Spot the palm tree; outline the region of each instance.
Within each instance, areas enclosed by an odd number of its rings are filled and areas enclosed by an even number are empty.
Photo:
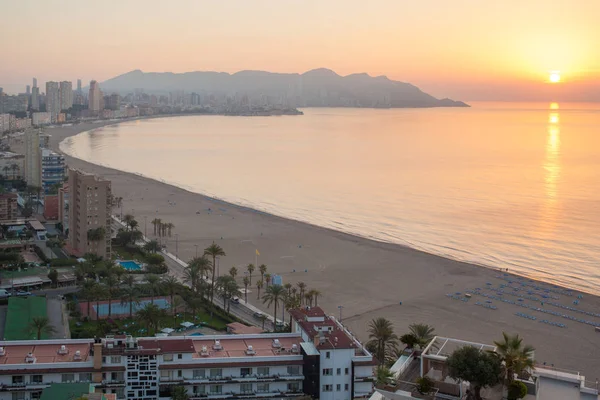
[[[96,302],[96,321],[98,321],[99,320],[100,312],[99,302],[106,296],[106,289],[104,285],[97,284],[96,286],[95,284],[93,291],[93,295],[92,295]]]
[[[381,387],[382,386],[388,385],[393,381],[394,375],[390,370],[390,369],[384,366],[381,365],[377,367],[376,374],[376,382],[377,386]]]
[[[136,285],[135,275],[129,274],[124,277],[123,283],[127,286],[121,291],[122,295],[121,300],[121,305],[129,305],[129,317],[131,318],[133,315],[133,307],[134,303],[139,305],[139,291]]]
[[[255,268],[256,267],[252,264],[248,264],[248,266],[246,268],[249,275],[250,282],[249,284],[251,287],[252,283],[252,273],[254,272]]]
[[[140,324],[154,330],[153,334],[158,330],[160,322],[166,315],[165,311],[156,305],[151,303],[145,305],[145,307],[136,312],[136,318]]]
[[[49,319],[46,317],[41,316],[39,317],[33,317],[31,322],[29,326],[31,332],[36,334],[37,340],[41,340],[43,333],[48,335],[52,334],[56,332],[55,328],[51,325]]]
[[[128,231],[130,230],[130,226],[131,222],[135,220],[134,216],[130,214],[125,214],[123,218],[123,222],[124,222],[127,228],[127,232]]]
[[[6,164],[3,168],[4,174],[6,178],[7,180],[8,178],[8,171],[10,171],[10,167],[7,165]]]
[[[246,275],[243,279],[244,290],[245,300],[246,304],[248,302],[247,298],[248,290],[248,286],[250,285],[250,281],[248,277]]]
[[[230,276],[234,278],[235,279],[238,273],[238,269],[234,266],[230,268],[229,272]]]
[[[168,232],[168,236],[171,237],[172,229],[176,226],[172,223],[170,222],[166,224],[165,228],[166,228]]]
[[[189,400],[189,396],[187,392],[187,389],[183,386],[174,386],[171,392],[171,400]]]
[[[263,282],[264,281],[260,280],[256,282],[257,292],[257,299],[260,299],[260,291],[263,287]]]
[[[16,172],[20,169],[18,164],[14,163],[10,166],[10,167],[13,173],[13,180],[17,179],[16,178]]]
[[[156,253],[160,251],[162,247],[161,246],[158,242],[157,240],[151,240],[145,244],[144,247],[143,247],[145,251],[152,253]]]
[[[179,283],[177,279],[173,276],[169,275],[163,280],[163,285],[165,288],[170,297],[171,314],[174,315],[174,305],[173,303],[174,297],[176,293],[179,288]]]
[[[265,273],[264,276],[265,281],[266,285],[267,289],[268,288],[270,283],[271,283],[271,279],[272,277],[270,273]]]
[[[108,297],[108,316],[109,318],[112,314],[112,303],[113,295],[119,290],[118,285],[119,281],[114,274],[110,274],[105,278],[104,282],[106,286],[105,294],[106,293]]]
[[[216,261],[216,257],[226,256],[226,254],[222,248],[218,245],[213,242],[211,245],[204,250],[204,255],[211,256],[213,260],[212,265],[212,276],[211,280],[210,299],[211,304],[214,298],[215,276]]]
[[[265,291],[265,293],[262,298],[263,299],[263,303],[267,303],[267,308],[274,304],[274,331],[278,330],[277,329],[277,310],[279,301],[283,299],[285,293],[285,289],[280,285],[270,285]]]
[[[301,281],[297,283],[298,289],[299,287],[300,292],[299,294],[301,299],[304,300],[304,293],[306,289],[307,285],[303,282]]]
[[[200,257],[196,257],[191,260],[188,265],[184,270],[184,281],[189,284],[194,294],[198,294],[201,286],[201,283],[204,282],[203,278],[211,269],[211,264],[209,260],[204,256]]]
[[[286,290],[287,290],[288,294],[288,296],[291,296],[291,291],[292,287],[293,287],[291,283],[288,282],[283,285]]]
[[[374,350],[376,358],[379,360],[380,365],[384,365],[387,356],[393,347],[397,345],[398,341],[397,337],[393,331],[393,326],[391,322],[385,318],[380,317],[372,320],[369,324],[368,332],[370,340],[366,343],[368,347]]]
[[[435,336],[434,332],[435,330],[434,328],[426,324],[412,324],[408,326],[410,331],[418,340],[417,344],[422,348],[426,347],[427,345]]]
[[[292,324],[292,316],[290,312],[290,310],[296,309],[301,307],[301,301],[299,297],[294,294],[289,294],[284,297],[284,304],[285,308],[288,312],[289,318],[289,325],[291,328]]]
[[[154,274],[148,274],[145,278],[149,290],[151,295],[151,304],[154,304],[154,299],[159,288],[161,284],[161,280],[159,276]]]
[[[151,223],[153,226],[154,232],[154,236],[158,235],[157,234],[157,230],[160,226],[161,222],[162,223],[161,219],[157,218],[154,218],[151,222]]]
[[[503,340],[493,342],[496,346],[496,352],[505,364],[507,385],[514,381],[514,376],[519,374],[528,369],[534,368],[533,354],[535,349],[529,345],[523,345],[523,340],[518,334],[512,335],[503,332]]]
[[[267,266],[265,264],[261,264],[259,267],[259,271],[261,275],[261,279],[263,282],[265,281],[264,277],[266,272],[267,272]]]
[[[134,219],[135,220],[130,221],[129,223],[129,227],[131,231],[137,230],[137,228],[139,225],[138,221]]]
[[[86,299],[87,303],[87,317],[89,318],[91,310],[91,304],[94,299],[95,291],[95,287],[97,284],[94,280],[88,279],[86,279],[83,283],[81,292],[83,297]]]
[[[305,304],[311,307],[312,307],[313,296],[312,295],[309,290],[309,292],[308,292],[304,294],[304,298]]]
[[[95,248],[94,252],[97,253],[97,243],[103,239],[106,235],[106,231],[104,227],[100,226],[101,227],[89,229],[87,233],[87,240],[94,243],[94,248]]]
[[[309,292],[309,293],[311,296],[311,307],[312,305],[312,299],[314,299],[315,304],[315,308],[318,304],[318,296],[322,294],[321,293],[320,291],[315,289],[311,289]]]

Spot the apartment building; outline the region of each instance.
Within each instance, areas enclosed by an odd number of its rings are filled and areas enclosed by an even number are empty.
[[[63,183],[62,187],[58,191],[58,221],[62,224],[63,232],[68,233],[69,227],[69,187],[68,183]]]
[[[60,154],[48,149],[41,149],[41,178],[42,188],[46,194],[50,192],[53,186],[62,184],[64,180],[66,166],[64,157]]]
[[[0,196],[0,221],[15,220],[18,218],[18,213],[17,194],[13,193],[2,193]]]
[[[305,372],[311,382],[304,387],[305,393],[322,400],[346,400],[369,396],[373,390],[372,380],[374,367],[377,363],[373,357],[355,337],[334,316],[327,316],[320,307],[309,307],[290,311],[293,320],[292,332],[301,334],[308,357],[313,358],[311,365]]]
[[[82,256],[89,252],[94,253],[106,259],[110,259],[111,255],[111,182],[89,173],[74,169],[69,169],[69,248],[72,253],[78,256]],[[101,228],[104,230],[104,237],[100,239],[89,240],[88,233]]]
[[[98,339],[79,339],[0,342],[0,400],[38,400],[43,389],[54,383],[89,382],[95,386],[97,392],[116,394],[118,399],[154,400],[169,400],[173,386],[183,385],[187,390],[191,400],[210,399],[282,399],[298,397],[305,394],[324,399],[351,399],[354,393],[363,397],[372,392],[373,359],[351,335],[336,321],[324,316],[329,321],[310,321],[313,327],[330,326],[326,335],[316,334],[316,340],[308,340],[307,332],[202,336],[198,337],[174,336],[154,338],[135,338],[123,335]],[[293,314],[300,317],[299,326],[307,327],[305,316],[312,319],[317,318],[314,314],[298,311]]]

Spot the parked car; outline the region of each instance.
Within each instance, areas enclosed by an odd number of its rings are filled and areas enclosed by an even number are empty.
[[[0,298],[5,298],[11,296],[11,293],[4,289],[0,289]]]
[[[19,291],[15,292],[16,296],[28,296],[32,295],[32,293],[28,291],[19,290]]]
[[[255,312],[253,315],[255,318],[260,319],[262,318],[264,314],[261,312]]]
[[[232,302],[236,304],[239,304],[240,302],[240,301],[239,297],[235,296],[232,298]]]

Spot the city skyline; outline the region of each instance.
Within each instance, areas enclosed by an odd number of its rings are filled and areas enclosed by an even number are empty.
[[[24,91],[34,75],[41,80],[102,81],[135,69],[151,72],[219,71],[232,73],[242,70],[258,70],[287,73],[300,73],[316,68],[329,68],[343,75],[365,72],[373,76],[385,75],[392,79],[411,83],[438,97],[450,97],[462,100],[527,100],[552,98],[559,101],[592,98],[600,91],[600,57],[596,51],[600,30],[593,18],[600,13],[600,3],[590,0],[580,0],[576,7],[570,2],[562,0],[551,2],[533,0],[524,4],[515,0],[491,4],[462,0],[449,4],[432,0],[411,4],[381,0],[368,5],[355,1],[308,2],[279,4],[273,1],[260,1],[249,6],[242,2],[214,4],[181,0],[167,4],[133,1],[120,5],[118,13],[111,4],[85,4],[69,1],[59,7],[53,0],[40,4],[28,0],[8,5],[5,11],[13,16],[0,29],[0,34],[12,31],[24,18],[36,23],[48,17],[63,22],[55,32],[57,39],[73,41],[75,46],[45,48],[35,37],[26,35],[18,42],[0,43],[1,54],[13,54],[12,61],[0,66],[1,85],[8,92]],[[75,31],[85,31],[89,26],[98,32],[97,39],[71,34]],[[557,86],[548,84],[553,71],[558,71],[562,80]],[[145,22],[143,26],[131,22],[131,15],[143,14]],[[72,47],[86,49],[85,56],[75,59]],[[37,61],[41,56],[45,61],[42,68]],[[31,49],[27,52],[20,51],[24,46]]]

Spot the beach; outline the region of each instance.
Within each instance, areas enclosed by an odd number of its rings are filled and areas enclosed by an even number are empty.
[[[562,289],[551,285],[517,278],[502,271],[447,259],[399,245],[378,242],[283,218],[216,200],[158,181],[85,162],[66,155],[68,166],[100,175],[112,181],[112,194],[123,198],[123,213],[134,214],[139,223],[139,229],[152,238],[154,217],[173,223],[179,239],[168,238],[167,249],[186,261],[215,241],[228,253],[218,262],[221,275],[236,265],[240,283],[247,263],[267,264],[269,273],[281,275],[285,283],[305,282],[309,289],[320,290],[318,304],[328,313],[339,317],[341,311],[343,321],[362,341],[367,340],[367,324],[373,318],[384,317],[392,320],[397,334],[406,333],[410,323],[424,323],[434,326],[437,335],[489,344],[501,338],[502,332],[519,333],[527,343],[534,345],[537,362],[565,369],[581,371],[589,381],[600,377],[600,333],[596,333],[592,325],[520,306],[519,302],[600,324],[600,318],[585,313],[594,313],[600,311],[600,299],[594,295],[574,293],[559,293]],[[51,135],[50,146],[57,151],[62,140],[81,132],[116,123],[112,121],[105,124],[82,124],[45,130]],[[267,310],[256,297],[255,283],[259,274],[256,269],[248,301]],[[465,291],[480,288],[471,298],[463,302]],[[501,289],[508,293],[500,295],[508,302],[499,301],[486,296],[497,296]],[[575,311],[548,305],[549,301],[579,310]],[[544,320],[564,323],[566,328],[540,322]],[[517,313],[535,316],[535,321]],[[497,309],[487,308],[485,304],[494,305]]]

